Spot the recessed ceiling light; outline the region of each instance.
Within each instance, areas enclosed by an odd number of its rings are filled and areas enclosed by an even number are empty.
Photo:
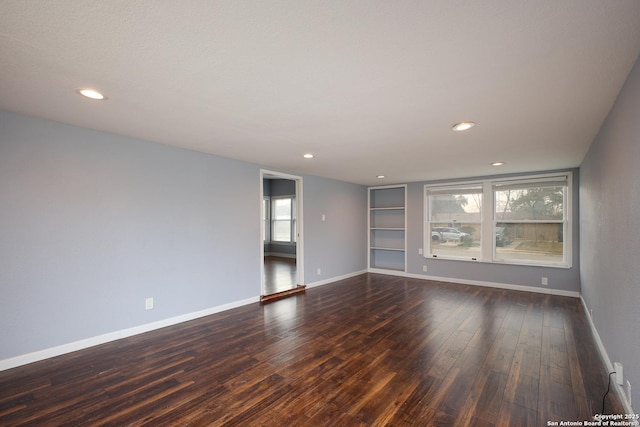
[[[490,164],[493,166],[502,166],[506,163],[504,162],[496,161],[498,162],[494,162]]]
[[[469,129],[475,126],[477,124],[474,122],[461,122],[454,125],[453,124],[452,130],[455,131],[464,131]]]
[[[103,100],[107,99],[103,94],[93,89],[85,88],[86,89],[82,89],[78,90],[78,93],[88,98],[90,98],[96,100]]]
[[[308,154],[304,154],[303,157],[307,159],[311,159],[314,158],[314,155],[310,153],[306,153]]]
[[[381,179],[385,178],[385,175],[377,175],[376,178]]]

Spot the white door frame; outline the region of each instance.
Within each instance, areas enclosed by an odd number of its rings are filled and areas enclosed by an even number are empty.
[[[259,237],[260,247],[260,261],[261,281],[260,295],[265,295],[264,249],[264,243],[263,239],[265,226],[263,221],[264,213],[264,187],[263,183],[265,178],[287,179],[295,181],[296,219],[297,226],[296,247],[296,259],[297,285],[304,285],[304,258],[303,217],[303,178],[300,176],[292,175],[274,171],[260,169],[260,210],[260,233]]]

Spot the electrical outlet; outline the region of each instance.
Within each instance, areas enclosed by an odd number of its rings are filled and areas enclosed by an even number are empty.
[[[150,310],[154,308],[154,300],[151,296],[151,298],[146,298],[145,301],[145,310]]]
[[[422,271],[425,272],[427,272],[428,268],[427,265],[423,265]]]
[[[623,366],[621,362],[615,362],[614,365],[614,370],[616,373],[616,381],[618,385],[624,385]]]
[[[317,275],[321,275],[321,268],[317,268]]]
[[[546,285],[544,286],[548,285],[548,278],[546,277],[542,277],[541,280],[541,285]]]
[[[421,248],[418,249],[418,254],[421,255],[423,254],[423,249]]]

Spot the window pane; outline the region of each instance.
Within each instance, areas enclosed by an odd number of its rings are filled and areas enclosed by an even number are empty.
[[[541,187],[519,188],[515,188],[495,191],[495,216],[496,220],[508,221],[527,220],[563,220],[564,216],[564,187],[560,186],[539,186]]]
[[[481,210],[482,194],[473,192],[475,193],[442,194],[429,196],[430,222],[452,223],[481,222]]]
[[[287,220],[291,219],[292,212],[291,205],[292,200],[289,198],[285,198],[283,199],[273,199],[273,203],[274,207],[273,212],[273,218],[277,220]]]
[[[473,258],[479,258],[481,253],[481,247],[480,243],[481,235],[481,228],[479,223],[466,223],[456,224],[456,227],[451,227],[446,223],[431,223],[431,255]]]
[[[291,220],[273,220],[273,231],[274,235],[272,240],[277,241],[282,241],[291,242]]]
[[[562,263],[564,249],[563,223],[497,223],[495,231],[496,245],[496,256],[497,260],[539,263]]]

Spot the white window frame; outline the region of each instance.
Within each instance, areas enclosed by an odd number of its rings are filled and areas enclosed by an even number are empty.
[[[270,207],[270,213],[274,213],[273,204],[276,200],[289,199],[291,200],[290,241],[278,240],[274,240],[273,237],[275,234],[274,228],[276,219],[271,214],[270,219],[270,227],[271,233],[269,242],[273,243],[282,244],[290,244],[292,245],[296,243],[297,237],[297,229],[296,218],[297,214],[296,209],[296,197],[292,195],[285,196],[271,196]]]
[[[557,173],[513,176],[509,177],[500,177],[469,181],[450,182],[443,184],[426,184],[423,191],[424,203],[423,231],[424,257],[431,259],[448,259],[477,262],[561,268],[572,268],[573,240],[572,230],[573,226],[573,171],[566,171]],[[530,260],[501,259],[496,254],[495,231],[497,223],[515,223],[516,221],[497,220],[495,213],[495,199],[494,186],[508,183],[528,185],[538,183],[542,184],[562,180],[567,182],[564,194],[563,209],[564,218],[560,221],[541,220],[535,222],[548,223],[561,222],[563,226],[563,262],[541,262]],[[476,258],[438,255],[434,257],[432,253],[431,244],[430,208],[429,203],[428,190],[442,188],[463,189],[479,182],[482,184],[481,239],[481,247],[480,256]],[[521,223],[534,223],[524,219]]]
[[[572,247],[573,243],[571,230],[572,208],[572,172],[565,172],[558,174],[551,174],[523,177],[514,177],[507,179],[492,180],[491,196],[492,200],[495,196],[495,191],[506,186],[519,187],[523,188],[528,187],[535,188],[537,183],[541,186],[556,184],[565,188],[563,194],[563,218],[560,220],[497,220],[495,213],[495,200],[493,200],[492,206],[492,227],[494,231],[498,223],[523,224],[561,224],[563,231],[563,260],[560,262],[543,262],[545,261],[533,262],[530,260],[518,261],[511,259],[498,258],[494,237],[492,254],[493,258],[493,262],[507,264],[543,266],[551,267],[570,268],[572,264]]]
[[[479,225],[481,236],[481,243],[484,232],[483,222],[485,201],[484,196],[484,187],[482,182],[476,181],[471,182],[462,182],[434,185],[425,185],[424,191],[425,203],[425,229],[424,233],[425,237],[425,256],[431,258],[453,259],[471,261],[477,261],[482,259],[483,247],[480,247],[480,254],[475,256],[454,256],[450,255],[434,254],[432,245],[433,243],[431,229],[431,223],[441,223],[444,221],[431,221],[431,208],[429,201],[429,195],[442,194],[463,194],[465,190],[477,192],[478,187],[483,189],[480,193],[482,196],[480,218],[480,222],[465,222]]]

